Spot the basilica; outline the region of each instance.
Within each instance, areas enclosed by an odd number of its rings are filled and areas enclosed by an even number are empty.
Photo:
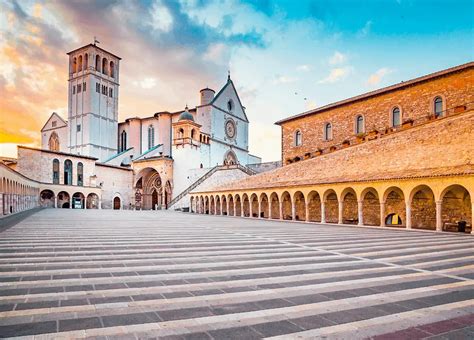
[[[229,74],[223,87],[216,93],[213,89],[205,88],[199,91],[199,105],[176,112],[162,111],[147,117],[130,117],[119,123],[118,112],[121,58],[94,44],[89,44],[69,52],[68,87],[68,118],[53,112],[41,130],[41,148],[18,147],[18,158],[9,164],[10,168],[41,184],[40,204],[44,206],[66,208],[160,209],[172,207],[182,210],[184,199],[192,188],[220,183],[249,176],[260,170],[261,158],[249,154],[248,134],[249,122],[235,86]]]

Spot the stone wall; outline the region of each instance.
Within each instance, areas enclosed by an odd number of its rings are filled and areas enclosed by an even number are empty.
[[[401,109],[402,121],[412,119],[418,122],[428,120],[428,116],[433,114],[434,98],[440,95],[443,99],[444,108],[448,110],[448,114],[463,109],[459,107],[474,102],[474,67],[469,68],[427,81],[353,102],[330,109],[282,123],[282,159],[285,163],[298,157],[302,159],[309,157],[308,153],[312,154],[319,148],[327,150],[332,146],[342,147],[341,143],[345,140],[350,140],[352,144],[356,142],[355,129],[355,120],[358,115],[363,115],[365,120],[365,131],[368,132],[374,129],[381,132],[391,127],[391,110],[397,106]],[[324,125],[329,122],[332,124],[333,138],[326,142],[323,137]],[[299,129],[302,133],[302,146],[295,146],[294,134]]]
[[[121,201],[122,209],[128,209],[132,201],[132,197],[134,193],[133,188],[133,171],[130,169],[125,169],[117,167],[104,165],[97,162],[96,168],[97,180],[97,184],[102,186],[102,208],[107,209],[111,209],[113,206],[113,200],[115,197],[119,197]]]

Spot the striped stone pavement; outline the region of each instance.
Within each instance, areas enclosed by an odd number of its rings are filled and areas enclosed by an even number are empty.
[[[167,339],[252,339],[265,338],[286,339],[325,338],[348,339],[474,339],[474,237],[469,235],[273,221],[159,211],[56,210],[48,209],[36,213],[0,234],[0,335],[5,338],[20,337],[28,339],[71,338],[126,339],[160,338]]]

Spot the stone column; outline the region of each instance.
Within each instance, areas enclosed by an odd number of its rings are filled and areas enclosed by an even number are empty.
[[[385,227],[386,226],[385,221],[385,202],[380,202],[380,225],[381,227]]]
[[[283,220],[283,203],[280,199],[279,201],[279,219],[282,220]]]
[[[411,213],[411,202],[406,202],[406,227],[407,229],[411,229],[412,228]]]
[[[344,202],[342,201],[338,201],[338,224],[342,224],[343,222],[343,214]]]
[[[359,226],[363,226],[364,225],[363,216],[363,201],[361,200],[362,201],[358,201],[358,224]]]
[[[103,199],[99,198],[98,203],[98,209],[102,209],[102,200]]]
[[[54,208],[58,208],[58,200],[57,196],[54,196]]]
[[[326,223],[326,219],[325,206],[325,201],[321,201],[321,223]]]
[[[226,212],[227,216],[231,215],[229,213],[229,208],[230,206],[228,198],[226,201]]]
[[[262,201],[258,200],[258,214],[257,218],[261,218],[261,202]]]
[[[249,200],[249,217],[253,217],[253,201]]]
[[[309,204],[305,199],[305,220],[306,222],[310,222],[309,213]]]
[[[241,208],[241,212],[240,216],[243,217],[245,216],[244,209],[244,202],[241,198],[241,202],[240,204]]]
[[[70,207],[68,208],[72,209],[72,201],[73,197],[71,196],[70,195],[69,202]]]
[[[471,234],[474,235],[474,200],[471,199],[471,206],[472,204],[471,209]]]
[[[296,203],[294,199],[291,201],[292,207],[292,220],[296,220]]]
[[[269,219],[272,219],[272,205],[270,200],[269,203]]]
[[[443,225],[442,224],[442,201],[436,201],[436,231],[441,233]]]

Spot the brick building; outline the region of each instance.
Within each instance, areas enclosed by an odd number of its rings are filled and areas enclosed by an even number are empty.
[[[473,217],[474,167],[474,63],[471,62],[302,113],[277,122],[282,128],[282,160],[285,165],[281,168],[208,190],[193,192],[190,201],[194,212],[333,223],[430,229],[439,230],[471,228]]]

